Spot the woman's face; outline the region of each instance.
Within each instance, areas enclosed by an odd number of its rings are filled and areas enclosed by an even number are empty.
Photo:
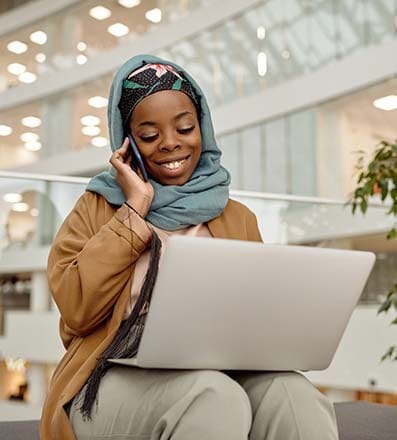
[[[169,90],[164,90],[145,97],[134,109],[130,122],[130,130],[141,154],[147,171],[153,179],[164,185],[182,185],[186,183],[193,173],[199,161],[202,149],[200,128],[195,107],[190,98],[184,92]]]

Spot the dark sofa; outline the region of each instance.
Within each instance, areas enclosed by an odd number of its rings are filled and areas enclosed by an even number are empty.
[[[397,440],[397,406],[391,406],[362,402],[345,402],[335,404],[335,408],[338,424],[340,440]],[[38,421],[20,421],[16,422],[0,422],[0,440],[32,440],[39,439],[38,428]]]

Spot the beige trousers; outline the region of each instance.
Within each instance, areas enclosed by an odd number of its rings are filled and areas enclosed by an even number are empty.
[[[98,406],[94,408],[92,420],[84,422],[74,400],[70,409],[70,419],[78,440],[94,439],[143,440],[337,440],[338,436],[333,406],[303,375],[293,372],[221,372],[209,370],[149,370],[118,366],[111,369],[102,380],[98,394]]]

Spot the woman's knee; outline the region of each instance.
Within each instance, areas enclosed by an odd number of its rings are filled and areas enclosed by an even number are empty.
[[[209,370],[197,370],[190,373],[194,379],[194,385],[207,392],[209,396],[213,396],[215,401],[230,408],[236,407],[234,408],[251,413],[250,401],[245,391],[242,386],[227,375],[219,371]]]
[[[227,435],[227,438],[247,438],[252,422],[252,413],[250,401],[246,392],[238,383],[222,372],[210,370],[201,370],[199,371],[191,372],[194,384],[190,390],[195,397],[190,401],[196,406],[198,413],[203,415],[206,419],[204,423],[210,430],[215,429],[218,434]],[[209,425],[214,422],[212,429]],[[219,425],[224,425],[223,429]]]
[[[248,395],[254,412],[267,401],[271,402],[272,407],[282,405],[289,401],[300,402],[298,401],[314,402],[325,398],[313,385],[305,376],[300,373],[291,371],[277,372],[255,373],[241,375],[238,380]]]
[[[251,378],[249,394],[255,416],[253,423],[251,438],[263,438],[264,433],[270,430],[278,434],[273,438],[297,438],[298,432],[301,437],[309,440],[320,438],[330,440],[337,440],[336,422],[332,404],[323,394],[319,392],[307,378],[300,373],[292,372],[275,372],[259,374]]]
[[[288,394],[291,399],[297,396],[312,398],[317,398],[323,395],[318,390],[303,374],[296,372],[290,371],[292,372],[282,372],[274,375],[272,381],[273,385],[280,389],[283,392],[280,394]]]

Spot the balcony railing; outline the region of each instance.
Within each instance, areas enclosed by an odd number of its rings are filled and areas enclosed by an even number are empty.
[[[342,200],[242,191],[231,191],[231,197],[245,204],[256,214],[263,241],[267,243],[277,243],[287,245],[301,245],[368,250],[375,250],[378,255],[376,265],[361,299],[364,303],[379,302],[379,296],[384,294],[397,276],[394,251],[384,238],[386,232],[393,225],[393,219],[386,215],[387,209],[381,204],[371,204],[365,217],[360,214],[352,215],[351,207]],[[67,215],[72,209],[80,195],[84,192],[88,178],[8,172],[0,172],[0,280],[21,269],[10,267],[10,255],[14,256],[29,250],[50,246],[58,229]]]

